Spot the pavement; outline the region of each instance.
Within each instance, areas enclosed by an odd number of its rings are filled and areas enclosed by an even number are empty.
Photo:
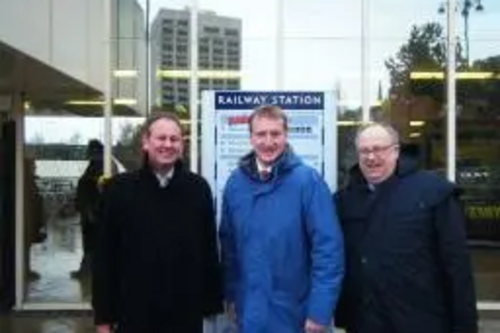
[[[92,325],[91,316],[87,313],[78,315],[74,313],[35,313],[25,314],[15,314],[0,316],[0,332],[3,333],[93,333],[95,330]],[[480,329],[479,333],[496,333],[500,332],[500,320],[485,320],[480,323]],[[344,331],[339,330],[335,332],[340,333]]]
[[[0,332],[3,333],[90,333],[95,331],[89,314],[76,315],[75,313],[47,313],[16,313],[0,316]]]

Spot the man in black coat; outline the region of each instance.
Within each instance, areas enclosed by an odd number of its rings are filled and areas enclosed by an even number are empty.
[[[142,141],[142,148],[145,154],[145,166],[140,170],[115,176],[105,186],[98,222],[98,236],[93,265],[93,305],[95,313],[95,322],[99,333],[107,333],[115,329],[120,333],[201,333],[203,329],[203,318],[222,312],[221,282],[216,240],[214,205],[210,188],[203,178],[185,169],[180,160],[183,153],[183,137],[180,121],[172,114],[159,114],[146,121]]]
[[[79,269],[71,273],[72,277],[77,278],[81,278],[85,276],[89,273],[95,235],[95,211],[98,205],[100,197],[100,192],[98,186],[98,180],[103,174],[103,152],[104,148],[101,142],[97,139],[93,139],[88,142],[86,153],[89,162],[84,172],[78,181],[76,192],[75,206],[80,216],[80,224],[82,233],[83,253]]]
[[[346,269],[343,290],[336,317],[336,326],[345,327],[349,333],[477,333],[477,316],[475,295],[469,254],[466,246],[465,219],[455,188],[451,183],[430,172],[418,171],[415,163],[399,155],[399,136],[391,126],[374,123],[360,129],[356,138],[356,147],[359,157],[359,163],[352,171],[348,186],[337,193],[336,202],[345,237]]]

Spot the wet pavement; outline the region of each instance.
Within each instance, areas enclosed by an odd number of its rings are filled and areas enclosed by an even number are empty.
[[[88,333],[95,332],[90,316],[77,316],[69,314],[22,314],[3,315],[0,319],[0,332],[3,333]]]
[[[95,331],[92,325],[91,318],[87,315],[77,316],[69,314],[64,315],[48,314],[16,314],[18,315],[0,316],[0,332],[3,333],[90,333]],[[480,323],[480,329],[479,333],[496,333],[500,332],[500,320],[486,320]],[[342,333],[342,329],[335,332]]]
[[[79,267],[82,255],[83,255],[80,229],[78,216],[74,215],[65,218],[51,219],[47,226],[47,240],[41,244],[36,244],[31,247],[31,253],[30,268],[32,272],[27,280],[27,285],[25,293],[27,302],[32,303],[75,303],[88,302],[90,297],[90,292],[89,277],[87,276],[78,279],[71,276],[71,272],[76,271]]]

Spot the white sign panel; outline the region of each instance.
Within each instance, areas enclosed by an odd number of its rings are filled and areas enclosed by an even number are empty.
[[[337,175],[336,168],[336,109],[332,93],[324,92],[274,91],[267,92],[249,91],[211,91],[203,93],[202,123],[202,172],[211,185],[215,196],[219,204],[225,184],[230,174],[238,165],[239,159],[251,150],[249,139],[248,117],[256,107],[264,105],[280,105],[289,117],[289,141],[293,149],[302,159],[306,163],[317,169],[324,177],[333,192],[336,187]]]

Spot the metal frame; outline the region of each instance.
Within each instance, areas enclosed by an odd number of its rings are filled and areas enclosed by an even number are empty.
[[[190,105],[189,109],[190,115],[190,132],[191,136],[190,141],[190,168],[193,172],[197,173],[199,169],[199,130],[198,126],[199,120],[199,105],[198,70],[198,31],[199,27],[198,23],[199,19],[198,10],[198,0],[191,0],[190,17],[190,90],[189,94],[190,98]]]
[[[113,0],[103,0],[104,30],[104,71],[104,111],[104,172],[105,176],[110,176],[112,171],[112,137],[113,95],[113,71],[114,67],[112,54],[113,42],[118,42],[118,39],[113,40],[112,18],[113,6]]]
[[[369,122],[371,120],[370,107],[370,88],[369,63],[369,24],[370,26],[369,17],[370,12],[369,8],[370,0],[361,0],[361,82],[361,91],[362,113],[362,122],[365,123]]]
[[[456,7],[457,5],[456,0],[448,0],[447,5],[447,67],[446,71],[447,81],[447,158],[447,176],[450,181],[455,181],[456,177],[456,96],[456,17]]]
[[[16,287],[15,294],[16,296],[15,305],[16,310],[23,306],[24,298],[25,281],[24,270],[24,190],[24,117],[23,98],[20,94],[13,95],[13,106],[14,112],[13,116],[16,125],[15,142],[15,179],[15,235],[16,239],[15,246],[15,283]]]
[[[25,255],[25,241],[24,232],[25,228],[24,219],[24,163],[25,151],[24,147],[25,143],[25,113],[23,96],[17,94],[13,96],[13,112],[12,116],[15,121],[16,126],[15,149],[16,150],[15,159],[16,170],[15,173],[15,235],[16,239],[15,252],[15,283],[16,287],[15,292],[16,297],[15,302],[14,309],[18,311],[32,310],[39,311],[62,310],[90,310],[92,305],[88,302],[71,303],[53,302],[30,302],[26,300],[26,285],[24,265]]]

